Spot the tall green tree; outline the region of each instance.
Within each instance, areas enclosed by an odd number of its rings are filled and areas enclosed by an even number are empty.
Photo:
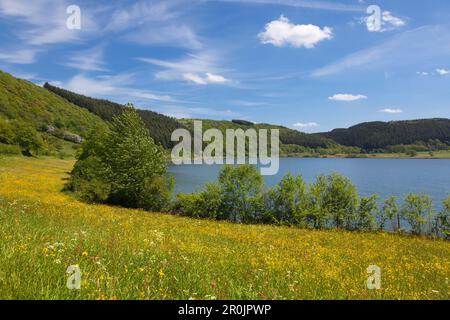
[[[167,208],[170,201],[173,181],[166,176],[166,165],[162,148],[155,144],[139,115],[132,105],[128,105],[119,116],[115,116],[108,130],[93,133],[82,146],[82,150],[72,173],[71,185],[73,190],[81,192],[82,196],[93,201],[104,201],[122,206],[152,210],[162,210]]]

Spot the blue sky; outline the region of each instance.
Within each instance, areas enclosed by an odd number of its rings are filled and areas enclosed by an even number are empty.
[[[47,81],[82,94],[124,103],[131,102],[140,108],[154,110],[171,116],[222,119],[245,119],[257,122],[276,123],[307,132],[321,132],[366,121],[450,117],[450,5],[447,0],[416,1],[406,0],[350,0],[330,1],[300,0],[170,0],[158,1],[0,0],[0,69],[39,84]],[[81,29],[67,29],[67,7],[77,5],[81,11]],[[379,19],[366,11],[371,4],[379,9]]]

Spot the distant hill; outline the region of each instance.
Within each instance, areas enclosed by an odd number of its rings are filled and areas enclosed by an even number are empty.
[[[246,130],[250,128],[259,129],[280,129],[280,143],[286,145],[295,145],[312,148],[324,148],[336,145],[334,141],[326,137],[318,135],[307,134],[278,125],[266,124],[254,124],[248,121],[238,120],[227,121],[223,120],[209,120],[201,119],[203,124],[203,130],[207,130],[213,128],[219,129],[224,134],[226,129],[240,129]],[[193,123],[194,119],[182,119],[178,120],[188,128],[193,129]]]
[[[70,102],[80,107],[88,110],[106,121],[111,121],[114,116],[120,114],[125,106],[120,104],[106,100],[100,99],[95,99],[56,87],[46,83],[44,88],[56,94]],[[152,111],[144,110],[137,110],[149,130],[151,137],[159,144],[166,148],[171,148],[174,144],[171,140],[171,135],[174,130],[183,127],[176,119]]]
[[[7,73],[0,71],[0,143],[8,145],[20,144],[24,145],[27,139],[42,145],[42,149],[51,149],[56,146],[59,148],[66,141],[79,143],[91,128],[98,126],[105,125],[104,121],[90,112],[73,104],[53,93],[27,81],[18,79]]]
[[[317,134],[320,136],[331,139],[340,144],[347,146],[354,146],[362,148],[366,150],[383,149],[389,146],[398,145],[404,145],[413,144],[419,142],[427,142],[431,140],[438,140],[450,146],[450,119],[424,119],[422,120],[394,121],[390,122],[370,122],[358,124],[347,129],[336,129],[329,132]]]

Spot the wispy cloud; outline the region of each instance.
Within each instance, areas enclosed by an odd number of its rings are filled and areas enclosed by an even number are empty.
[[[304,47],[310,49],[315,47],[319,42],[331,39],[333,36],[331,28],[327,27],[321,28],[318,26],[310,24],[306,25],[302,25],[300,24],[296,25],[290,22],[289,19],[282,15],[279,19],[266,23],[265,30],[258,35],[259,38],[263,44],[271,44],[280,47],[288,45],[299,48],[300,47]]]
[[[250,4],[269,5],[274,5],[294,7],[313,9],[326,10],[337,11],[360,12],[365,11],[365,7],[358,5],[354,5],[337,2],[312,0],[211,0],[214,1],[226,2],[235,3]]]
[[[331,100],[336,101],[351,102],[359,100],[363,100],[368,99],[368,97],[364,95],[358,94],[359,95],[349,94],[336,94],[334,95],[329,97],[328,99]]]
[[[179,118],[205,118],[210,117],[226,119],[230,119],[234,117],[239,117],[240,115],[239,113],[229,110],[218,109],[199,107],[184,107],[168,105],[169,106],[159,106],[155,108],[155,111],[159,112],[172,117]]]
[[[431,60],[440,57],[446,57],[450,52],[450,33],[447,28],[436,26],[426,26],[396,35],[389,40],[379,45],[353,53],[337,61],[313,71],[311,76],[319,77],[337,74],[357,69],[366,71],[388,66],[396,67],[402,65],[415,65],[425,60]]]
[[[122,100],[127,99],[132,102],[134,98],[146,100],[169,102],[173,101],[172,97],[168,95],[163,95],[144,90],[136,89],[131,86],[134,83],[132,74],[121,74],[113,76],[92,78],[82,74],[80,74],[75,76],[66,82],[59,83],[59,85],[67,89],[83,95],[91,96],[99,98],[120,97]]]
[[[380,111],[380,112],[392,114],[396,114],[403,113],[403,110],[402,109],[394,108],[385,108],[381,110]]]
[[[104,51],[102,46],[98,46],[91,49],[82,51],[75,53],[68,57],[68,61],[65,66],[84,71],[107,71],[107,68],[105,66],[104,55]]]
[[[311,122],[303,123],[299,122],[294,124],[293,123],[293,127],[304,129],[310,128],[314,128],[319,126],[319,124],[315,122]]]
[[[34,49],[18,49],[17,51],[15,50],[11,50],[7,52],[3,51],[0,51],[0,60],[3,60],[9,63],[16,64],[30,64],[34,63],[36,59],[36,55],[38,51]]]
[[[217,67],[219,57],[215,54],[211,52],[204,52],[197,54],[191,54],[182,59],[174,61],[170,61],[150,58],[138,58],[138,60],[158,67],[164,69],[155,73],[155,77],[160,80],[177,80],[186,81],[191,83],[200,85],[211,84],[222,84],[230,82],[232,81],[221,74],[224,70],[221,68]]]
[[[195,49],[201,48],[202,44],[193,28],[187,24],[182,22],[182,16],[189,6],[185,1],[174,0],[168,1],[156,0],[158,1],[140,1],[129,6],[118,9],[113,12],[110,21],[104,30],[118,33],[123,32],[121,38],[127,41],[143,45],[165,45]]]

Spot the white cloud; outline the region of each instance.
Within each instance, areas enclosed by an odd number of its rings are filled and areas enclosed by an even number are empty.
[[[429,74],[429,72],[421,71],[420,71],[416,73],[419,75],[426,76],[430,75]]]
[[[365,24],[369,32],[384,32],[389,31],[400,28],[406,25],[406,20],[395,16],[389,11],[385,11],[380,13],[382,15],[378,18],[382,19],[378,22],[376,17],[372,15],[363,18],[358,21]]]
[[[213,117],[217,118],[217,117],[225,119],[229,119],[235,117],[240,117],[240,114],[229,110],[218,109],[199,107],[184,107],[168,105],[169,106],[159,106],[153,109],[156,111],[171,117],[180,118],[207,118]]]
[[[440,75],[446,75],[450,74],[450,70],[442,68],[438,68],[437,70],[436,68],[436,72]]]
[[[298,123],[293,124],[293,127],[300,128],[311,128],[318,127],[319,125],[319,124],[315,122],[301,123],[300,122]]]
[[[224,84],[232,81],[221,74],[224,70],[217,67],[218,56],[210,52],[204,52],[196,55],[193,54],[189,55],[185,58],[175,61],[171,61],[147,58],[138,58],[139,61],[154,65],[164,69],[155,73],[155,77],[160,80],[181,80],[186,81],[200,85],[213,84]]]
[[[197,84],[202,85],[206,85],[207,83],[205,79],[200,76],[191,73],[187,73],[182,75],[184,79]]]
[[[36,58],[37,50],[31,49],[20,49],[16,51],[6,52],[1,52],[0,50],[0,60],[3,60],[9,63],[16,64],[30,64],[34,63]]]
[[[69,61],[65,65],[72,68],[85,71],[108,71],[105,67],[103,48],[99,46],[92,49],[84,51],[79,52],[69,57]]]
[[[228,82],[231,81],[222,76],[209,73],[206,73],[205,76],[189,73],[183,74],[184,79],[199,85],[214,84],[219,84]]]
[[[386,108],[381,110],[380,111],[380,112],[394,114],[403,113],[403,110],[401,109]]]
[[[364,95],[358,94],[359,95],[347,94],[336,94],[328,98],[329,100],[338,101],[350,102],[354,101],[367,99],[368,97]]]
[[[315,45],[322,41],[331,39],[333,36],[332,29],[328,27],[321,28],[312,24],[304,25],[297,25],[290,23],[289,19],[282,15],[279,19],[269,22],[265,27],[265,31],[260,33],[258,36],[263,44],[271,44],[280,47],[288,45],[299,48],[300,47],[304,47],[309,49],[315,47]]]

